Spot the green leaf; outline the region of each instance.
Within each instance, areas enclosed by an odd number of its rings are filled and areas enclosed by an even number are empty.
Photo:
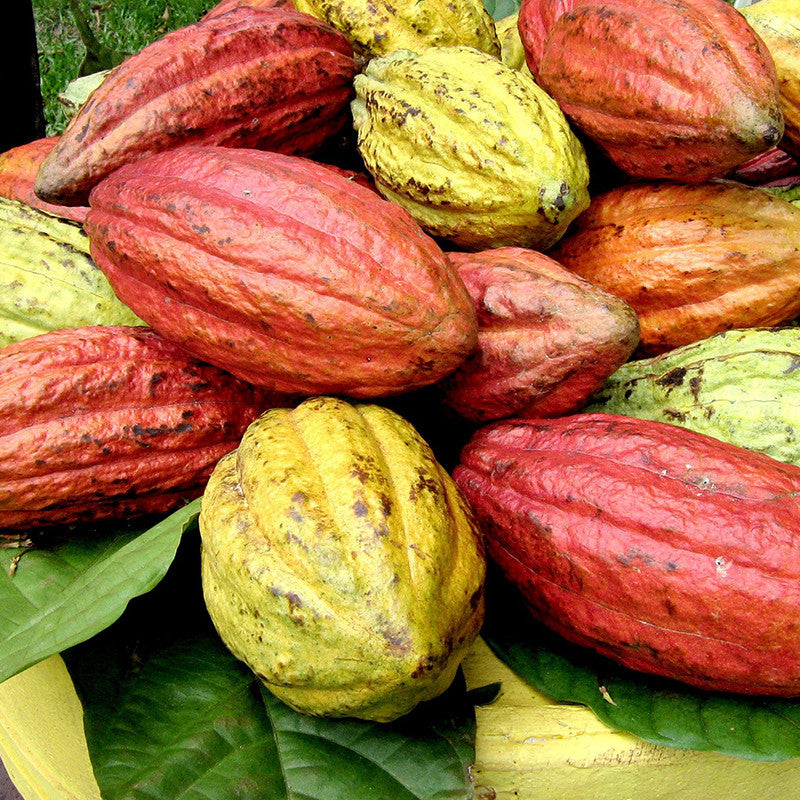
[[[494,20],[498,21],[518,12],[520,6],[521,0],[484,0],[484,5],[489,13],[491,14]]]
[[[210,623],[202,600],[197,542],[186,537],[167,576],[152,592],[133,601],[118,622],[97,636],[63,654],[84,706],[88,748],[102,796],[109,800],[379,800],[470,800],[474,792],[468,772],[474,760],[475,716],[462,679],[438,700],[424,704],[405,718],[390,724],[316,718],[296,713],[264,690],[249,670],[226,650]]]
[[[89,638],[110,625],[121,615],[131,598],[149,591],[161,580],[171,563],[183,532],[200,513],[197,499],[148,530],[122,524],[73,530],[69,539],[19,552],[9,549],[0,550],[0,639],[4,643],[0,655],[0,682],[47,657]]]
[[[628,670],[583,648],[573,646],[532,619],[520,595],[497,575],[493,575],[490,587],[487,617],[482,636],[496,654],[521,678],[556,701],[580,703],[589,707],[605,724],[656,744],[675,748],[713,751],[753,760],[777,761],[800,756],[800,700],[774,699],[702,691],[677,682]]]

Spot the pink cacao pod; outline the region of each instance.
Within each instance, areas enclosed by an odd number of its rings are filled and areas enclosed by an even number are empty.
[[[236,448],[245,429],[271,402],[265,393],[212,366],[199,362],[146,327],[96,326],[48,332],[7,346],[0,351],[0,528],[22,528],[168,511],[201,493],[218,459]]]
[[[635,312],[626,302],[578,277],[544,254],[523,248],[506,247],[475,253],[449,253],[449,257],[469,291],[478,313],[478,349],[444,383],[446,402],[465,418],[478,422],[510,416],[550,417],[576,410],[631,355],[639,340],[639,325]]]
[[[84,203],[91,188],[102,178],[124,164],[148,155],[188,143],[267,149],[296,154],[310,154],[347,123],[353,78],[358,69],[349,43],[343,35],[321,21],[289,8],[260,9],[241,7],[173,31],[134,54],[113,70],[76,114],[40,168],[35,187],[38,196],[47,201],[74,205]]]
[[[286,395],[341,394],[362,398],[394,394],[434,383],[458,367],[477,344],[477,318],[468,293],[443,252],[405,211],[334,170],[303,158],[262,151],[197,146],[176,149],[125,166],[101,182],[92,193],[86,222],[93,258],[108,278],[117,295],[153,328],[194,354],[270,391]]]
[[[517,25],[525,54],[525,61],[532,74],[537,76],[546,37],[555,20],[564,13],[573,9],[582,0],[522,0],[519,8]]]
[[[88,211],[88,206],[68,206],[49,203],[40,199],[34,192],[34,185],[41,164],[59,140],[58,135],[37,139],[10,149],[0,155],[0,196],[22,202],[32,207],[66,219],[82,223]]]
[[[520,420],[494,423],[478,431],[463,451],[453,476],[471,503],[486,537],[488,552],[525,597],[533,615],[571,641],[592,648],[629,668],[677,679],[702,689],[782,696],[800,696],[800,468],[666,423],[609,415],[581,414],[547,421]]]
[[[536,82],[557,101],[574,125],[603,149],[615,164],[631,176],[697,182],[724,175],[735,165],[779,143],[784,127],[775,67],[770,52],[742,15],[723,0],[575,0],[574,8],[559,15],[550,25],[541,49]]]
[[[294,7],[292,0],[222,0],[210,9],[201,19],[206,19],[221,15],[233,9],[244,6],[259,9],[266,9],[278,7]]]

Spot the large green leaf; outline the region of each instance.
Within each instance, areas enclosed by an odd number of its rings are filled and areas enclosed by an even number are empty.
[[[589,707],[608,725],[653,743],[678,748],[713,751],[754,760],[774,761],[800,757],[800,700],[774,699],[700,691],[681,683],[628,670],[585,649],[571,645],[533,620],[528,613],[519,594],[495,574],[490,585],[488,614],[482,635],[495,653],[524,680],[556,701],[581,703]]]
[[[484,5],[495,20],[500,20],[518,12],[520,6],[521,0],[484,0]]]
[[[224,648],[210,623],[202,601],[196,543],[186,536],[167,577],[150,593],[134,600],[120,620],[95,638],[63,653],[83,704],[90,755],[101,792],[106,800],[355,800],[468,800],[473,794],[468,770],[474,759],[475,712],[461,680],[442,697],[392,724],[311,718],[295,712],[261,689],[253,674]]]
[[[199,512],[198,499],[152,527],[144,529],[125,524],[97,527],[73,528],[65,540],[51,534],[50,542],[22,552],[7,548],[0,551],[0,682],[45,658],[91,637],[108,626],[121,615],[131,598],[149,591],[165,574],[174,556],[182,534]]]

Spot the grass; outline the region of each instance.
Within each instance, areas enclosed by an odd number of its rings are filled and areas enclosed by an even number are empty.
[[[172,30],[194,22],[215,4],[215,0],[77,0],[77,4],[92,33],[97,40],[101,55],[118,61],[122,54],[135,52]],[[87,51],[70,8],[69,0],[32,0],[37,32],[42,93],[48,135],[61,133],[68,120],[64,108],[57,98],[70,81],[82,74],[95,71],[98,65]]]

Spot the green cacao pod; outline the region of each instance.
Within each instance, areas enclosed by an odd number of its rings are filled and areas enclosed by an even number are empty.
[[[565,637],[634,669],[680,680],[703,689],[780,696],[800,696],[800,490],[800,468],[674,425],[613,415],[581,414],[556,419],[496,422],[479,430],[464,450],[453,476],[472,505],[486,537],[488,553],[524,595],[534,615]]]
[[[527,28],[521,21],[532,17],[520,9],[522,43],[536,51],[528,63],[540,86],[556,99],[571,122],[597,145],[627,174],[641,178],[699,182],[720,176],[739,163],[777,144],[784,130],[775,64],[763,41],[735,8],[716,0],[560,0],[527,0],[527,5],[555,9],[538,15],[541,24]],[[527,36],[537,30],[546,34],[533,46]]]
[[[418,54],[405,50],[372,60],[354,82],[357,96],[352,105],[359,150],[381,194],[409,211],[425,230],[468,251],[504,246],[517,246],[543,250],[556,242],[576,216],[588,206],[588,168],[584,149],[572,132],[557,104],[536,85],[531,77],[472,47],[432,47]]]
[[[34,190],[42,200],[71,205],[84,204],[92,186],[124,164],[186,143],[249,148],[253,147],[299,154],[310,154],[348,122],[347,107],[352,95],[352,79],[357,69],[350,44],[339,32],[311,17],[288,8],[259,9],[243,6],[170,32],[124,61],[110,73],[70,122],[55,147],[40,166]]]
[[[0,351],[0,528],[24,528],[165,512],[200,494],[218,459],[235,448],[248,424],[270,405],[265,393],[187,355],[183,350],[146,327],[94,326],[49,332],[9,345]]]
[[[85,226],[91,240],[93,256],[120,296],[155,329],[199,357],[275,393],[297,397],[324,394],[372,397],[396,394],[434,383],[459,366],[477,344],[477,318],[469,294],[444,253],[407,213],[336,171],[303,158],[248,149],[199,147],[177,148],[125,166],[101,182],[93,192]]]
[[[451,252],[449,256],[469,291],[478,312],[478,349],[443,383],[445,401],[467,419],[478,422],[510,416],[556,416],[574,411],[585,403],[590,394],[631,355],[639,341],[639,326],[635,312],[626,302],[581,279],[545,255],[529,249],[504,247],[472,254]]]
[[[145,323],[117,298],[106,277],[91,258],[89,238],[79,224],[60,219],[21,202],[0,198],[0,347],[50,330],[96,325],[140,325]]]
[[[292,409],[269,410],[248,428],[237,450],[219,461],[203,496],[200,519],[203,587],[209,613],[223,641],[238,658],[246,662],[271,692],[298,711],[321,716],[351,716],[380,721],[392,720],[447,689],[465,652],[477,636],[483,618],[485,562],[482,539],[462,495],[415,429],[399,415],[376,405],[354,405],[329,397],[316,397]]]
[[[800,327],[728,331],[670,351],[654,358],[628,361],[610,376],[583,410],[587,412],[608,413],[666,422],[700,432],[739,446],[766,453],[773,458],[800,466],[800,392],[795,374],[800,365]]]

